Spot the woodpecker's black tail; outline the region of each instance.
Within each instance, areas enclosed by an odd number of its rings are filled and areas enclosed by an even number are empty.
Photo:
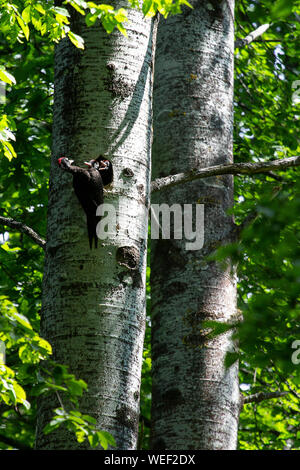
[[[88,216],[87,219],[87,224],[88,234],[90,249],[92,249],[93,245],[93,241],[94,239],[94,243],[96,249],[98,244],[98,239],[96,231],[97,225],[100,220],[100,217],[98,216]]]

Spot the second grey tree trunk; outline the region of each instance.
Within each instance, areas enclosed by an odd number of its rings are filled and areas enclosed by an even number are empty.
[[[83,397],[80,411],[95,416],[98,429],[109,431],[116,440],[118,449],[132,449],[136,448],[139,413],[139,393],[145,321],[145,283],[150,172],[152,101],[152,71],[153,25],[150,19],[145,21],[141,12],[131,10],[127,39],[117,31],[108,36],[100,24],[88,28],[80,15],[72,14],[71,29],[85,39],[85,51],[78,50],[66,39],[60,42],[55,52],[55,94],[53,136],[53,149],[50,184],[46,257],[44,274],[42,324],[41,334],[48,339],[54,349],[54,359],[60,363],[69,365],[70,371],[87,382],[88,390]],[[57,158],[64,156],[74,159],[79,166],[101,154],[111,160],[114,168],[114,184],[104,195],[104,202],[113,205],[117,218],[110,218],[109,237],[98,241],[98,249],[89,249],[85,215],[72,189],[72,177],[57,166]],[[73,449],[80,448],[74,437],[62,428],[46,436],[41,431],[51,418],[53,408],[61,406],[55,395],[40,400],[37,441],[37,449]]]
[[[204,244],[201,250],[186,250],[186,240],[151,240],[151,255],[153,386],[152,409],[152,449],[236,449],[239,405],[238,363],[226,369],[224,362],[227,351],[232,350],[231,332],[209,339],[209,328],[203,328],[203,321],[232,322],[236,313],[236,278],[230,267],[224,270],[215,262],[206,258],[221,244],[229,242],[234,223],[226,211],[233,205],[233,178],[225,175],[192,182],[155,193],[151,202],[172,204],[192,204],[195,212],[196,204],[204,204]],[[233,18],[234,0],[205,2],[192,2],[195,9],[184,8],[183,14],[159,22],[155,63],[154,104],[153,179],[190,170],[232,162],[233,92],[233,47],[234,33]]]

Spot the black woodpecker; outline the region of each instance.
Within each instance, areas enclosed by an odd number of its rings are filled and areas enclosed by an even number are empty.
[[[96,232],[97,225],[101,218],[102,217],[96,215],[97,207],[103,203],[103,186],[106,186],[112,182],[113,178],[113,168],[111,162],[102,156],[101,156],[96,159],[91,160],[88,162],[84,162],[88,167],[87,169],[73,165],[74,161],[64,157],[58,158],[58,165],[64,170],[72,174],[73,176],[73,186],[76,195],[87,216],[87,225],[90,249],[93,245],[93,239],[96,249],[98,240]]]

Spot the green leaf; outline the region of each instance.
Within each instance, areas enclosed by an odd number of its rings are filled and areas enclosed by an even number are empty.
[[[117,27],[122,34],[126,37],[128,37],[127,32],[124,26],[120,24],[117,24]]]
[[[232,326],[234,325],[217,321],[209,320],[208,321],[204,321],[201,325],[203,329],[211,329],[211,330],[208,334],[208,338],[213,338],[230,330],[234,327]]]
[[[89,434],[88,439],[91,446],[92,447],[97,447],[100,443],[100,441],[97,433],[91,433],[93,434]]]
[[[43,7],[40,3],[35,4],[33,5],[36,10],[43,15],[47,14],[46,13],[45,9]]]
[[[195,8],[186,0],[181,0],[181,2],[180,3],[185,5],[191,8],[191,9]]]
[[[112,33],[113,30],[116,25],[114,21],[112,21],[111,17],[107,15],[108,16],[104,16],[101,18],[102,24],[104,28],[108,34]]]
[[[105,4],[98,5],[100,6],[94,4],[93,2],[89,2],[89,5],[94,5],[91,7],[95,8],[96,7],[97,9],[106,13],[110,13],[114,11],[114,10],[113,6]]]
[[[13,140],[15,141],[16,139],[14,135],[10,130],[11,129],[5,128],[7,129],[2,129],[0,132],[0,140],[3,141]]]
[[[232,366],[238,359],[239,361],[239,353],[235,352],[227,352],[225,359],[225,367],[228,368]]]
[[[100,443],[104,450],[107,450],[108,446],[109,445],[113,447],[116,447],[116,443],[114,437],[109,433],[105,431],[97,431],[98,438],[100,442]]]
[[[1,142],[1,143],[3,147],[5,157],[10,161],[13,159],[11,158],[16,158],[17,156],[17,155],[13,147],[10,143],[11,142]]]
[[[14,388],[16,396],[16,401],[19,402],[24,402],[26,399],[26,394],[24,390],[19,384],[15,382],[14,384]]]
[[[86,389],[87,388],[86,383],[81,380],[71,381],[68,385],[68,387],[72,395],[78,396],[82,396],[84,389]]]
[[[80,49],[84,49],[84,41],[82,37],[76,34],[71,31],[69,31],[68,34],[68,36],[71,41],[76,47]]]
[[[12,84],[16,84],[16,81],[13,75],[12,75],[8,72],[7,71],[2,65],[0,68],[0,80],[6,82],[4,83]]]
[[[23,21],[22,17],[18,16],[17,15],[17,20],[25,36],[26,40],[30,39],[29,38],[29,28],[27,24]]]
[[[50,355],[52,354],[52,348],[49,342],[42,338],[38,336],[38,345],[41,354]]]
[[[116,12],[115,17],[116,21],[120,23],[128,21],[127,14],[126,10],[123,8],[121,8]]]
[[[57,420],[51,420],[43,429],[44,434],[46,434],[46,435],[58,428],[65,419],[64,419],[60,422]]]
[[[23,10],[21,15],[25,23],[28,24],[30,20],[31,16],[30,11],[31,13],[31,7],[30,5],[28,6]]]
[[[85,21],[87,26],[92,26],[96,22],[98,18],[98,14],[96,13],[97,14],[88,13],[85,17]]]
[[[289,16],[291,13],[293,9],[293,1],[289,0],[277,0],[271,9],[270,15],[273,20],[279,19],[283,19]]]
[[[142,11],[145,17],[146,16],[149,14],[151,14],[153,16],[155,15],[155,11],[153,7],[153,0],[144,0],[142,7]],[[153,12],[154,14],[154,15],[152,14]]]
[[[87,415],[82,415],[82,418],[87,422],[93,425],[96,425],[96,421],[97,422],[95,418],[91,416]]]
[[[32,330],[32,327],[28,319],[28,318],[21,314],[16,312],[11,312],[10,315],[21,325],[25,328],[31,330]]]
[[[61,384],[64,378],[64,376],[66,372],[66,368],[58,364],[54,367],[52,374],[54,379],[57,384]]]
[[[85,1],[81,0],[67,0],[67,3],[71,4],[73,8],[81,14],[84,15],[85,13],[85,11],[83,11],[87,8],[87,4]]]
[[[54,11],[58,14],[62,16],[69,17],[70,17],[70,14],[66,8],[58,7],[54,7]]]

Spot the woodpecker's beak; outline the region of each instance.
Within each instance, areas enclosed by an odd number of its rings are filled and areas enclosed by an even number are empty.
[[[66,157],[61,157],[58,159],[58,163],[60,167],[61,165],[63,160],[69,161],[68,162],[72,165],[74,162],[74,160],[70,160]]]
[[[92,163],[91,163],[93,160],[89,162],[84,162],[84,164],[88,166],[90,169],[92,167]]]

